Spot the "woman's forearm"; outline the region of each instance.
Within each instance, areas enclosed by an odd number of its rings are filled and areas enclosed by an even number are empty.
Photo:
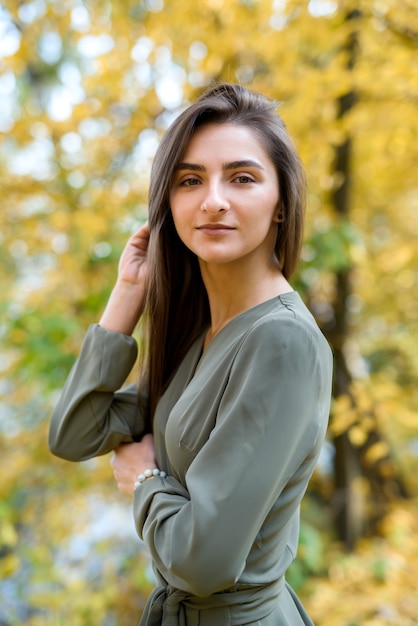
[[[128,335],[132,334],[139,320],[144,308],[144,297],[143,290],[136,285],[122,281],[118,281],[113,289],[99,323],[101,327],[107,330]]]

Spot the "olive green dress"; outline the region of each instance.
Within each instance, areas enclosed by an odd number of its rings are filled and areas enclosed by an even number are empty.
[[[289,292],[251,308],[230,321],[203,352],[203,335],[191,347],[159,403],[153,424],[157,464],[168,476],[149,479],[135,490],[133,505],[135,525],[151,555],[158,583],[147,603],[140,622],[141,626],[219,626],[249,624],[264,626],[297,626],[313,624],[297,597],[284,578],[297,550],[299,528],[299,506],[317,461],[326,432],[330,402],[332,370],[331,350],[297,292]],[[136,360],[137,350],[134,338],[107,331],[96,325],[89,328],[79,357],[73,368],[51,419],[50,448],[55,455],[75,461],[106,453],[121,443],[140,439],[144,427],[143,396],[139,402],[136,385],[119,391]]]

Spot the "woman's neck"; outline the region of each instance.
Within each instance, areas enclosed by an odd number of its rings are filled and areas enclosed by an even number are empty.
[[[219,265],[215,267],[201,266],[202,277],[208,296],[211,319],[211,325],[206,336],[205,343],[205,348],[218,332],[232,319],[245,311],[274,297],[287,292],[292,291],[292,287],[284,277],[277,265],[271,266],[267,270],[252,272],[236,270],[231,272],[231,267]]]

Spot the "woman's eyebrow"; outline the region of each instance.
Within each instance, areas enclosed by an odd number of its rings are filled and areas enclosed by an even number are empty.
[[[255,167],[261,170],[265,169],[262,164],[257,161],[249,159],[245,159],[247,160],[241,160],[235,161],[228,163],[223,164],[223,170],[237,169],[249,167]]]
[[[222,167],[223,171],[227,170],[238,169],[248,167],[255,167],[261,170],[265,169],[262,164],[257,161],[250,159],[242,160],[235,161],[228,163],[224,163]],[[178,165],[176,169],[178,171],[183,170],[187,170],[203,172],[207,170],[203,165],[191,163],[183,162]]]
[[[202,172],[206,171],[206,169],[203,165],[188,163],[184,162],[179,164],[176,168],[177,171],[184,170],[200,171]]]

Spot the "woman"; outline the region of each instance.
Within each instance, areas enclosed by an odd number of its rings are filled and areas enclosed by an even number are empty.
[[[149,200],[149,222],[130,238],[120,261],[118,279],[99,324],[91,326],[51,420],[50,445],[52,453],[75,462],[114,450],[111,462],[120,490],[133,494],[134,523],[152,558],[158,583],[143,612],[140,625],[232,625],[293,626],[313,623],[285,579],[285,572],[295,556],[298,541],[299,506],[316,463],[326,431],[330,398],[332,360],[329,348],[308,310],[288,281],[298,261],[302,235],[304,178],[300,161],[271,100],[240,86],[224,84],[209,90],[177,118],[162,140],[152,167]],[[131,334],[145,310],[144,325],[148,328],[146,364],[139,385],[120,390],[136,360],[136,344]]]

